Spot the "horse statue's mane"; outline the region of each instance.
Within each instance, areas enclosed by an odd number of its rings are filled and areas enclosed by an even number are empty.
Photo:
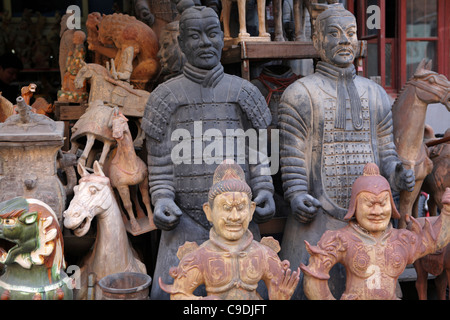
[[[392,105],[393,106],[396,104],[401,97],[404,92],[412,82],[415,79],[420,79],[432,74],[437,74],[437,73],[431,70],[431,65],[432,61],[430,60],[427,62],[425,59],[420,62],[413,76],[409,79],[407,81],[403,87],[401,88],[396,97]]]

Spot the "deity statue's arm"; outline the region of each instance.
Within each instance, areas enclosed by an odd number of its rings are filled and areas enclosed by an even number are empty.
[[[162,290],[170,294],[170,300],[202,300],[207,297],[196,296],[193,293],[198,286],[203,283],[203,277],[200,270],[195,266],[191,266],[187,269],[183,268],[187,262],[182,260],[179,266],[171,268],[169,272],[174,279],[174,283],[170,285],[164,283],[160,277],[159,280],[159,284]]]
[[[300,276],[300,271],[299,267],[296,271],[292,271],[289,267],[290,265],[289,261],[285,260],[281,261],[276,253],[272,252],[267,259],[268,269],[266,275],[264,279],[268,292],[270,300],[289,300],[293,294],[298,284]]]
[[[334,265],[340,262],[343,256],[346,252],[346,242],[342,241],[338,231],[326,231],[316,246],[311,246],[306,240],[305,242],[307,250],[310,255],[309,263],[307,266],[302,263],[300,267],[304,275],[304,292],[309,300],[335,300],[336,298],[332,294],[328,285],[328,280],[330,277],[329,272]]]
[[[310,168],[308,162],[310,158],[311,140],[315,138],[310,136],[312,117],[312,108],[310,96],[303,84],[295,81],[282,95],[278,109],[278,123],[280,130],[280,160],[282,179],[285,198],[290,202],[296,195],[308,192],[308,176]]]

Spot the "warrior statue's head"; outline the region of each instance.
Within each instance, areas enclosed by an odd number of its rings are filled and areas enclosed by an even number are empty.
[[[179,22],[179,27],[180,33],[178,37],[179,45],[187,60],[193,66],[202,69],[210,70],[220,63],[221,55],[224,43],[223,40],[223,33],[220,24],[219,18],[214,10],[208,7],[200,6],[196,6],[194,2],[189,0],[183,0],[178,3],[177,8],[181,8],[182,11]]]
[[[327,5],[321,4],[320,10],[324,10],[316,17],[314,25],[314,31],[312,37],[314,46],[321,57],[322,61],[341,67],[347,67],[352,64],[358,51],[357,25],[354,15],[343,7],[342,4],[335,4]]]
[[[232,241],[239,240],[248,229],[248,226],[253,216],[256,206],[255,202],[252,201],[252,193],[251,189],[245,180],[245,175],[243,169],[232,160],[226,160],[218,166],[214,174],[213,183],[208,195],[208,202],[203,205],[203,208],[208,220],[213,224],[213,229],[219,236],[225,240]]]

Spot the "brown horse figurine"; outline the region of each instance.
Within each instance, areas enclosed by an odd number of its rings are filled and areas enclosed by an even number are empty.
[[[438,300],[446,300],[446,290],[450,282],[450,244],[445,247],[432,254],[430,254],[415,261],[414,265],[417,275],[417,279],[415,284],[419,300],[427,300],[427,296],[428,274],[436,275],[435,282]],[[422,217],[417,219],[420,225],[423,227],[425,223],[425,219],[427,219],[433,224],[437,217],[432,217],[426,218]]]
[[[433,163],[433,167],[432,171],[425,179],[423,183],[422,190],[429,194],[428,204],[429,214],[435,217],[438,213],[438,209],[442,210],[443,205],[441,200],[446,188],[450,188],[450,128],[445,131],[443,138],[439,139],[435,137],[432,128],[426,125],[426,130],[430,136],[425,141],[429,151],[429,156]]]
[[[134,235],[138,235],[156,229],[156,227],[153,222],[153,215],[150,203],[150,198],[148,188],[148,172],[147,167],[143,160],[138,157],[135,152],[132,138],[128,124],[128,119],[120,112],[116,109],[113,114],[112,119],[112,136],[117,142],[117,148],[111,152],[110,158],[104,166],[105,174],[110,178],[112,187],[118,191],[120,198],[129,218],[129,223],[124,215],[124,219],[127,229],[127,231]],[[134,189],[133,186],[138,186],[142,197],[142,201],[146,208],[148,217],[146,216],[138,201],[137,193]],[[135,217],[131,200],[131,195],[137,212],[137,217]]]
[[[413,191],[400,191],[400,199],[399,210],[401,217],[399,224],[400,229],[406,227],[405,215],[412,215],[417,218],[417,200],[424,179],[432,170],[433,164],[428,155],[428,151],[424,143],[424,133],[426,112],[429,104],[436,103],[442,103],[450,110],[450,83],[446,77],[431,70],[431,61],[427,62],[424,58],[418,66],[414,75],[405,85],[392,107],[393,125],[393,130],[394,140],[399,157],[402,161],[405,168],[414,170],[416,183]]]

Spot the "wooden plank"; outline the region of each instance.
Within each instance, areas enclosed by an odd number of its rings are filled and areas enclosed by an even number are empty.
[[[80,117],[85,111],[87,107],[87,105],[62,105],[60,106],[59,107],[59,113],[58,111],[59,116],[59,120],[78,120]]]
[[[241,42],[241,59],[297,59],[318,58],[319,56],[316,50],[311,42],[302,42],[287,41],[283,42]]]

